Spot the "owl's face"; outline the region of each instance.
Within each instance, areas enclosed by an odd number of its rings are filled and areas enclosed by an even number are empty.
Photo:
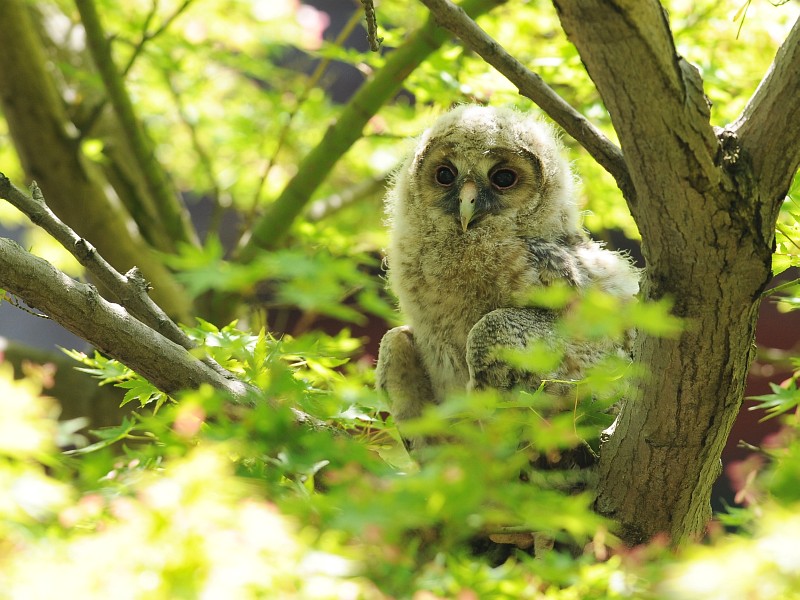
[[[417,180],[430,210],[439,211],[457,221],[463,232],[479,226],[487,218],[514,214],[523,206],[533,200],[531,191],[537,190],[541,183],[541,166],[536,156],[522,149],[515,152],[509,148],[497,146],[482,149],[465,148],[464,139],[457,141],[452,134],[437,138],[418,162]]]
[[[555,237],[571,233],[577,228],[577,213],[571,198],[572,175],[560,154],[560,148],[550,128],[537,120],[512,110],[477,106],[460,106],[443,116],[421,137],[414,154],[398,176],[395,193],[394,208],[427,220],[427,224],[463,235],[470,235],[488,227],[505,230],[510,234]]]

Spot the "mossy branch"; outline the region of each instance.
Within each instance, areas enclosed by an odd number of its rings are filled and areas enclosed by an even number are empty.
[[[388,56],[385,64],[373,78],[362,85],[343,110],[334,124],[329,127],[322,140],[302,161],[296,174],[276,200],[270,205],[264,216],[255,223],[250,236],[240,247],[239,258],[243,261],[251,260],[259,248],[270,249],[277,247],[286,235],[295,219],[301,214],[314,192],[325,179],[341,156],[361,137],[364,126],[380,108],[398,92],[407,76],[415,69],[448,38],[449,33],[437,25],[431,16],[424,25],[410,35],[407,41]],[[505,2],[505,0],[465,0],[461,7],[473,18]]]
[[[145,227],[163,227],[167,234],[166,238],[173,242],[198,243],[197,235],[192,225],[187,211],[164,169],[157,161],[153,145],[136,116],[131,100],[128,94],[121,74],[114,63],[109,42],[105,35],[93,0],[75,0],[85,30],[88,47],[102,79],[111,104],[124,131],[152,199],[152,208],[158,216],[158,222],[139,225]],[[174,248],[160,248],[165,251]],[[152,211],[144,210],[145,214]]]

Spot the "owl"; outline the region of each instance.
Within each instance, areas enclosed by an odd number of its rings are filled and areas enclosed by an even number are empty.
[[[512,109],[462,105],[445,114],[424,132],[395,175],[385,201],[390,234],[387,252],[388,280],[408,324],[388,331],[381,341],[376,373],[376,387],[388,395],[392,412],[402,432],[402,422],[420,416],[427,405],[443,402],[449,393],[489,388],[508,390],[517,386],[535,390],[544,379],[579,379],[585,368],[616,349],[613,342],[572,342],[560,340],[554,326],[558,312],[525,305],[531,291],[561,282],[579,291],[594,286],[622,299],[631,299],[638,291],[638,273],[626,256],[607,250],[587,236],[580,224],[580,214],[574,199],[574,178],[553,130],[543,121]],[[565,358],[557,370],[550,373],[527,373],[509,365],[501,358],[505,349],[523,350],[534,341],[561,347]]]

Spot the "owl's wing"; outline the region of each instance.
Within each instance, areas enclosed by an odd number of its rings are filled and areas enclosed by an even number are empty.
[[[470,389],[492,388],[506,390],[515,387],[536,390],[543,380],[581,378],[587,367],[618,349],[613,340],[575,340],[563,339],[553,326],[560,312],[534,307],[512,307],[497,309],[485,315],[472,328],[467,338],[466,358],[470,375]],[[546,240],[524,237],[532,280],[545,287],[560,282],[577,289],[595,285],[624,299],[630,299],[636,288],[636,275],[627,258],[607,250],[591,240]],[[525,351],[533,342],[563,356],[560,367],[549,373],[530,372],[510,364],[502,357],[509,350]],[[548,384],[548,391],[557,395],[562,393],[558,384]]]
[[[580,265],[572,246],[563,240],[550,241],[525,236],[524,240],[527,252],[528,261],[532,272],[536,273],[542,285],[550,285],[558,281],[562,281],[573,287],[578,287],[585,284],[584,277],[581,272]]]
[[[508,363],[505,354],[508,350],[522,351],[534,340],[550,340],[552,336],[554,316],[550,311],[534,308],[501,308],[493,311],[481,318],[471,330],[467,338],[466,357],[470,377],[469,388],[478,390],[488,388],[507,390],[518,386],[535,390],[541,383],[544,374],[528,372],[515,367]]]
[[[523,351],[535,342],[552,348],[554,352],[563,352],[563,342],[555,335],[554,324],[558,314],[554,311],[533,307],[499,308],[485,315],[472,328],[467,338],[466,358],[470,376],[469,388],[474,389],[492,388],[506,390],[516,387],[536,390],[544,378],[553,378],[555,373],[534,373],[511,365],[503,356],[510,350]],[[563,239],[547,240],[531,237],[523,237],[532,281],[537,282],[541,287],[561,282],[575,288],[585,286],[585,278],[573,247]]]

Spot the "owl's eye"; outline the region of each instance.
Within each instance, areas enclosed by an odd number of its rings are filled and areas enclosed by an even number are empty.
[[[439,166],[436,170],[435,176],[436,182],[443,186],[448,187],[454,183],[456,179],[456,174],[454,170],[450,167],[446,166]]]
[[[511,169],[501,168],[492,173],[490,177],[491,182],[494,187],[501,190],[512,188],[517,183],[518,179],[517,173]]]

